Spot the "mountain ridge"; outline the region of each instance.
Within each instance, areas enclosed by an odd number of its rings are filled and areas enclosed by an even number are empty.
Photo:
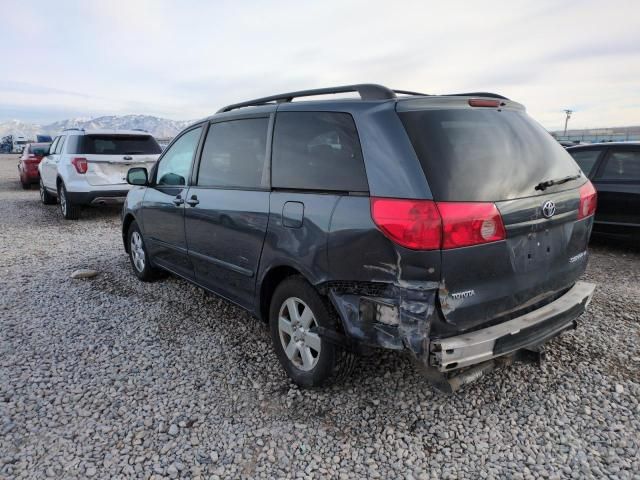
[[[82,117],[66,119],[46,124],[31,123],[18,120],[10,120],[0,123],[0,137],[7,135],[21,135],[33,140],[37,135],[42,134],[54,136],[67,128],[102,129],[143,129],[158,138],[172,138],[193,121],[179,121],[148,115],[111,115],[92,118]]]

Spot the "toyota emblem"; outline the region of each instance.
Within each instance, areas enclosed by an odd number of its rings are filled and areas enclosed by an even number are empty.
[[[556,207],[554,202],[552,201],[547,201],[543,204],[542,209],[542,213],[545,218],[551,218],[556,212]]]

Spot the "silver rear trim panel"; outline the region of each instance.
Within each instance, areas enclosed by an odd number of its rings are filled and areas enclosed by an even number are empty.
[[[521,330],[530,328],[554,318],[567,314],[566,322],[552,336],[556,335],[567,328],[571,327],[577,316],[584,312],[591,300],[595,288],[595,284],[579,281],[563,295],[554,301],[538,309],[506,322],[476,331],[448,338],[433,340],[430,346],[431,357],[429,362],[440,371],[444,372],[480,363],[508,353],[504,351],[498,354],[494,354],[494,348],[497,340],[510,335],[518,334]],[[585,307],[576,315],[568,315],[571,311],[583,303]]]
[[[96,197],[96,198],[92,200],[91,205],[116,205],[125,203],[126,197]]]

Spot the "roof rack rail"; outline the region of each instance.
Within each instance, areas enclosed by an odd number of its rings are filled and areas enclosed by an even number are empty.
[[[62,130],[63,132],[66,131],[85,131],[85,129],[84,128],[76,127],[69,127],[71,128],[66,128]]]
[[[138,128],[133,128],[130,130],[134,131],[138,131],[142,132],[149,133],[146,129]]]
[[[430,96],[430,94],[423,93],[411,91],[401,90],[395,90],[395,89],[392,91],[398,94],[413,96]]]
[[[500,99],[509,100],[508,98],[499,94],[488,92],[470,92],[466,93],[460,93],[444,95],[442,96],[470,96],[485,97],[496,98]]]
[[[244,107],[265,105],[275,103],[286,103],[291,102],[294,98],[312,96],[353,92],[357,92],[360,96],[362,100],[385,100],[397,98],[395,92],[402,93],[404,91],[394,91],[381,85],[373,84],[356,84],[352,85],[307,90],[292,92],[261,98],[229,105],[220,109],[217,113],[227,112],[236,109]]]

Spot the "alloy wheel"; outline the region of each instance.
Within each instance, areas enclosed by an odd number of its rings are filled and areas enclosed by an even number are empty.
[[[288,358],[295,367],[304,371],[310,371],[316,366],[321,352],[321,340],[318,334],[311,330],[319,326],[310,307],[298,297],[289,297],[281,305],[278,318],[278,328],[280,340],[285,353]]]
[[[138,272],[142,272],[145,267],[145,254],[141,235],[136,231],[134,231],[131,236],[130,246],[131,256],[135,267]]]
[[[60,202],[61,210],[64,215],[66,215],[67,206],[66,195],[64,186],[60,185],[59,190],[59,198]]]

